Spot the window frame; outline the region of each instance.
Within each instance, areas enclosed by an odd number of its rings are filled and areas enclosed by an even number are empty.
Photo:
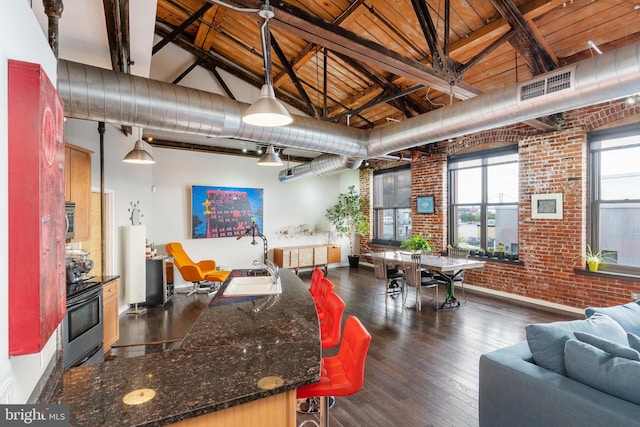
[[[486,251],[487,247],[489,219],[488,216],[489,207],[494,206],[515,206],[519,218],[519,190],[515,201],[510,203],[498,203],[489,201],[488,174],[488,167],[502,164],[513,163],[512,161],[491,163],[487,160],[494,158],[507,155],[517,155],[516,163],[519,169],[520,163],[518,145],[515,144],[504,147],[457,155],[448,156],[447,161],[448,196],[448,210],[451,214],[448,215],[447,222],[448,230],[447,234],[448,244],[457,244],[458,240],[457,231],[457,224],[458,216],[451,213],[456,212],[456,207],[465,206],[475,206],[480,205],[480,248]],[[473,168],[481,167],[481,196],[479,202],[467,203],[455,203],[457,185],[456,181],[457,177],[456,171],[466,168],[455,167],[455,163],[468,161],[470,160],[479,160],[481,164]],[[519,220],[518,222],[518,240],[517,245],[520,246],[519,239],[520,235],[519,230]],[[520,176],[519,171],[517,178],[519,184]]]
[[[402,240],[397,240],[397,228],[398,210],[408,210],[411,216],[410,220],[412,223],[411,202],[411,196],[409,198],[407,206],[399,205],[394,202],[393,206],[387,206],[383,204],[380,206],[375,205],[376,197],[375,193],[376,187],[375,183],[376,177],[387,174],[398,174],[399,172],[408,173],[410,186],[409,193],[411,195],[411,188],[412,184],[411,169],[411,165],[403,165],[398,167],[374,171],[373,175],[372,196],[372,214],[373,236],[372,243],[381,245],[398,246],[401,244]],[[386,239],[378,238],[380,225],[379,222],[378,213],[382,210],[393,210],[393,230],[394,238],[390,239]]]
[[[624,147],[607,147],[609,148],[596,147],[601,141],[607,139],[622,138],[632,136],[637,136],[639,140],[637,144],[627,145],[623,148],[640,147],[640,122],[632,124],[598,131],[589,132],[587,135],[588,153],[588,174],[589,178],[588,211],[588,230],[587,241],[594,253],[600,251],[600,243],[599,238],[600,232],[600,207],[603,203],[610,204],[617,204],[640,203],[640,199],[619,199],[603,200],[601,197],[600,180],[601,166],[601,160],[600,153],[620,149]],[[636,276],[640,276],[640,267],[625,265],[606,263],[601,263],[597,271]]]

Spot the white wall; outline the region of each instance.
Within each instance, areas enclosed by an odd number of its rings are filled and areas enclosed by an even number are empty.
[[[7,234],[8,226],[8,178],[7,149],[8,145],[7,120],[7,59],[14,59],[41,64],[52,83],[56,81],[56,61],[27,1],[13,1],[11,7],[4,7],[0,19],[0,89],[0,152],[0,207],[0,271],[0,376],[0,403],[25,403],[56,350],[56,333],[54,333],[40,353],[16,357],[8,357],[8,240]]]
[[[325,177],[310,177],[283,183],[278,180],[279,167],[257,167],[255,158],[156,148],[144,145],[156,160],[156,165],[136,165],[123,163],[122,159],[133,147],[136,136],[126,137],[117,126],[106,124],[104,141],[104,189],[114,194],[114,218],[112,232],[115,238],[114,244],[116,264],[110,274],[121,274],[122,261],[119,256],[119,228],[129,224],[129,211],[131,204],[138,202],[143,215],[142,222],[147,228],[148,241],[156,244],[160,253],[166,253],[163,246],[170,241],[180,241],[194,260],[215,259],[219,265],[231,268],[248,267],[254,259],[263,259],[263,241],[257,238],[258,245],[252,245],[250,236],[245,238],[191,239],[191,213],[190,191],[192,185],[262,188],[264,192],[264,234],[267,238],[270,258],[273,247],[306,244],[327,243],[327,233],[291,238],[285,237],[279,232],[289,226],[308,224],[314,226],[323,222],[325,210],[335,202],[340,191],[345,191],[349,185],[358,185],[358,170]],[[92,188],[97,191],[100,187],[99,136],[96,122],[72,119],[68,119],[65,124],[64,138],[66,142],[92,150]],[[348,241],[344,239],[343,261],[346,263]],[[126,309],[121,288],[121,311]],[[176,274],[177,286],[184,284],[180,276]],[[341,243],[334,235],[332,243]]]
[[[279,167],[262,167],[256,165],[256,159],[236,156],[218,155],[156,148],[153,153],[157,162],[154,166],[153,181],[156,191],[153,195],[153,208],[150,213],[151,238],[163,253],[165,244],[171,241],[180,241],[193,260],[214,259],[221,265],[233,268],[248,267],[254,259],[263,259],[263,241],[257,238],[258,245],[251,245],[252,238],[248,236],[243,238],[191,239],[191,213],[190,190],[192,185],[262,188],[264,192],[264,234],[267,238],[270,260],[272,247],[306,244],[327,243],[327,233],[291,238],[285,238],[281,232],[286,227],[305,224],[315,226],[323,222],[325,210],[336,201],[338,192],[343,191],[351,184],[357,185],[358,171],[352,171],[326,177],[314,177],[283,183],[278,180]],[[346,263],[346,249],[343,255]]]

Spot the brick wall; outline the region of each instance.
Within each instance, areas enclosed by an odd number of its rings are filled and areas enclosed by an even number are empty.
[[[519,230],[520,258],[525,264],[519,266],[501,263],[488,262],[484,268],[465,272],[466,283],[512,294],[579,308],[590,306],[605,306],[628,302],[631,290],[640,291],[640,281],[625,281],[607,277],[599,277],[576,274],[573,270],[582,266],[582,260],[575,256],[585,251],[588,215],[587,204],[589,171],[587,165],[587,133],[595,129],[640,120],[640,106],[630,106],[623,99],[565,113],[565,123],[561,131],[543,133],[524,125],[516,125],[475,134],[436,144],[435,154],[419,158],[412,165],[413,233],[429,234],[434,245],[442,251],[446,248],[447,189],[446,160],[448,155],[491,148],[507,144],[518,144],[520,159]],[[531,219],[531,195],[540,193],[563,193],[563,220]],[[435,195],[435,215],[416,215],[415,196]],[[363,197],[370,191],[371,171],[362,171],[360,181]],[[366,239],[362,239],[361,249],[367,251]]]

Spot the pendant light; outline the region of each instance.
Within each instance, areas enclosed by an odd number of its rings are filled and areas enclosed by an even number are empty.
[[[257,163],[260,166],[282,166],[283,163],[274,149],[273,145],[269,145],[265,153],[259,160]]]
[[[271,61],[270,48],[267,42],[269,36],[268,23],[269,19],[274,16],[274,8],[268,4],[268,0],[260,8],[258,13],[264,20],[260,30],[261,41],[262,45],[265,74],[265,83],[262,87],[258,99],[250,106],[242,117],[242,121],[247,124],[263,127],[271,127],[284,126],[290,124],[293,120],[284,106],[276,99],[272,83],[271,68]]]
[[[155,160],[144,148],[142,140],[142,130],[143,129],[139,128],[139,137],[135,144],[133,149],[123,158],[123,162],[129,163],[140,164],[155,164]]]

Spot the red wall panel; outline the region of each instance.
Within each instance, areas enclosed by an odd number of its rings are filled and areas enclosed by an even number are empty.
[[[10,60],[8,68],[9,243],[9,355],[14,356],[39,352],[60,323],[66,311],[65,248],[64,185],[63,105],[54,87],[39,64],[34,64]]]

